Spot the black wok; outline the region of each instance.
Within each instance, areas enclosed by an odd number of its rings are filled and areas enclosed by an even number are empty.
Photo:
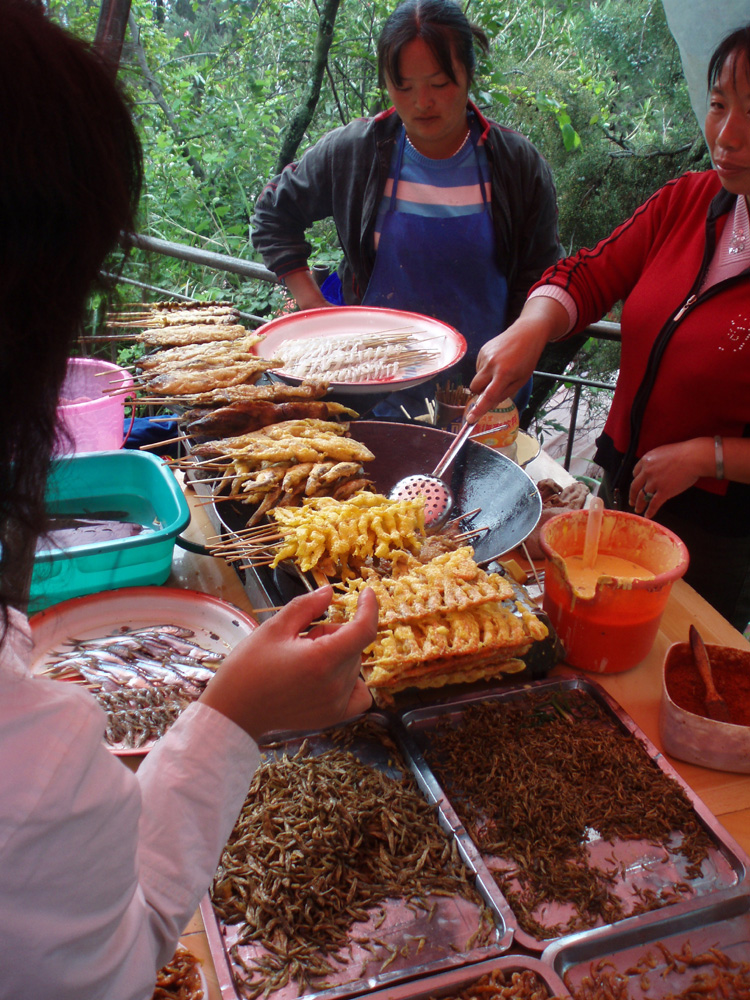
[[[448,483],[455,497],[452,518],[480,507],[480,512],[467,523],[468,528],[488,528],[485,532],[471,540],[477,562],[487,563],[517,546],[536,526],[541,515],[542,503],[538,490],[528,475],[510,459],[488,447],[469,439],[448,473]],[[359,420],[350,425],[351,436],[365,443],[375,456],[374,461],[366,463],[365,472],[372,480],[377,491],[386,495],[398,480],[415,473],[431,473],[444,454],[453,438],[452,433],[429,426],[392,422]],[[218,516],[228,530],[235,531],[245,526],[247,519],[247,506],[223,502],[216,507]]]
[[[477,562],[486,563],[511,550],[527,537],[537,524],[541,515],[542,501],[538,490],[528,475],[510,459],[489,447],[469,439],[447,474],[447,483],[455,496],[451,518],[480,507],[482,511],[470,520],[470,528],[488,527],[488,531],[471,540]],[[455,437],[450,432],[426,425],[376,421],[358,421],[351,424],[350,433],[369,447],[376,459],[366,465],[366,474],[373,479],[377,491],[387,495],[394,484],[406,476],[417,473],[431,473]]]

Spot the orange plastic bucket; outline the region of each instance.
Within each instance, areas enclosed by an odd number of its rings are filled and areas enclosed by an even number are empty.
[[[688,551],[677,535],[655,522],[621,511],[604,511],[599,546],[599,553],[630,560],[654,574],[653,578],[640,580],[603,575],[598,579],[593,597],[584,597],[570,584],[565,557],[582,556],[588,513],[583,510],[560,514],[544,524],[540,533],[540,545],[545,556],[545,573],[543,605],[565,650],[565,661],[571,666],[599,673],[614,673],[629,669],[642,661],[651,649],[673,582],[683,576],[688,566]]]

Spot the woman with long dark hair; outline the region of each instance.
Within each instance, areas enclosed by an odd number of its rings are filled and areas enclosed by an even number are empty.
[[[270,729],[316,729],[342,720],[369,708],[370,696],[359,677],[360,652],[375,636],[377,609],[369,591],[355,620],[346,626],[307,628],[323,614],[332,594],[328,587],[297,600],[257,630],[228,656],[198,701],[189,707],[134,774],[104,747],[105,715],[82,686],[32,677],[28,669],[31,647],[26,607],[36,536],[45,529],[45,482],[57,433],[56,410],[67,361],[93,281],[122,230],[132,229],[141,180],[141,151],[127,108],[107,69],[86,46],[51,23],[33,0],[0,0],[0,119],[3,137],[0,159],[0,611],[0,997],[73,1000],[146,1000],[151,997],[158,968],[171,957],[179,936],[207,888],[259,761],[257,739]]]

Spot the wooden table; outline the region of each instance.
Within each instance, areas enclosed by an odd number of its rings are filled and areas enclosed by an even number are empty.
[[[651,741],[660,749],[659,720],[662,668],[666,651],[673,642],[687,642],[689,625],[694,623],[708,643],[718,643],[749,650],[750,643],[690,587],[681,580],[673,586],[654,645],[645,660],[635,668],[620,674],[585,674],[589,678],[596,681],[624,708]],[[750,854],[750,776],[706,769],[683,762],[664,754],[681,776],[704,802],[746,853]],[[221,560],[193,554],[177,548],[169,585],[204,591],[228,601],[248,613],[253,611],[244,588],[235,571]],[[200,914],[196,914],[182,940],[196,954],[204,960],[204,969],[209,986],[208,1000],[220,1000],[220,994],[207,944]],[[192,541],[201,542],[215,533],[208,512],[210,508],[187,487],[186,493],[192,516],[190,527],[185,534]],[[552,676],[574,673],[572,669],[562,664],[553,669]]]

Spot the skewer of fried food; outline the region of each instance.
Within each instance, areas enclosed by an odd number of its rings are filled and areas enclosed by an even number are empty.
[[[176,437],[140,446],[138,450],[154,450],[169,445],[193,440],[194,435],[182,434]]]
[[[488,526],[479,528],[459,534],[454,536],[456,541],[467,541],[482,534],[483,533],[490,530]]]

